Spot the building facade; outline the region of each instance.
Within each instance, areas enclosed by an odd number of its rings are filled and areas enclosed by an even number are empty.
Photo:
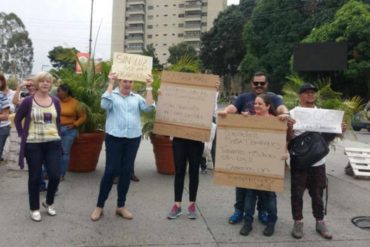
[[[213,22],[220,12],[226,8],[227,0],[113,0],[112,41],[111,52],[123,52],[136,54],[141,53],[143,48],[152,44],[161,63],[165,63],[169,55],[168,48],[181,42],[185,42],[193,46],[198,50],[200,46],[200,37],[202,32],[209,31],[213,24]]]

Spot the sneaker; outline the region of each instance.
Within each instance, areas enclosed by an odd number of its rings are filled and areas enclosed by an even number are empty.
[[[274,233],[275,227],[275,223],[269,222],[271,223],[267,223],[267,225],[263,232],[264,235],[267,236],[272,236]]]
[[[329,231],[324,221],[323,220],[321,221],[317,221],[316,224],[316,232],[318,232],[323,238],[328,239],[332,239],[332,235]]]
[[[264,225],[267,225],[268,221],[268,215],[266,211],[261,211],[263,212],[258,212],[258,218],[260,222]]]
[[[46,207],[47,212],[50,216],[54,216],[56,215],[56,211],[54,207],[52,206],[54,205],[49,205],[45,202],[42,202],[42,205],[45,209]]]
[[[229,224],[236,224],[242,221],[243,219],[243,212],[239,210],[235,210],[235,213],[234,211],[233,215],[230,216],[228,220]]]
[[[170,212],[167,217],[169,219],[175,219],[181,215],[182,214],[181,209],[181,207],[179,207],[175,204],[172,208]]]
[[[197,218],[196,209],[195,203],[192,203],[188,208],[188,217],[189,219],[193,219],[193,220]]]
[[[249,235],[250,231],[251,233],[252,228],[252,224],[250,222],[246,222],[241,229],[240,232],[241,235],[245,236]]]
[[[303,222],[299,221],[295,221],[294,224],[292,232],[292,236],[297,239],[299,239],[303,237]]]
[[[42,220],[41,215],[39,210],[33,210],[35,211],[31,211],[30,214],[32,220],[36,222],[40,222]]]

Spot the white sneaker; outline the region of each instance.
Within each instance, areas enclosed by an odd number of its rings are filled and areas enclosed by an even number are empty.
[[[33,210],[35,211],[30,211],[30,215],[32,220],[38,222],[40,222],[42,220],[41,215],[39,210]]]
[[[47,212],[50,216],[54,216],[56,215],[56,211],[54,207],[52,206],[54,205],[49,205],[45,202],[42,202],[42,205],[45,209],[46,207]]]

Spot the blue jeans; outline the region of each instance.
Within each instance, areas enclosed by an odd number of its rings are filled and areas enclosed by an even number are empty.
[[[61,176],[65,176],[65,175],[67,171],[70,158],[70,153],[71,147],[77,135],[78,131],[76,128],[69,129],[65,126],[62,126],[61,129],[61,140],[63,149],[63,153],[60,165],[61,172]]]
[[[245,212],[244,211],[244,207],[246,191],[248,189],[242,188],[240,188],[236,187],[235,190],[236,197],[236,201],[234,205],[235,211]],[[258,194],[257,197],[257,210],[261,213],[266,211],[266,207],[267,207],[265,200],[265,197],[260,194]]]
[[[253,217],[255,210],[257,197],[263,198],[265,202],[264,201],[265,208],[268,214],[268,222],[271,223],[275,223],[277,220],[277,208],[276,193],[274,192],[265,191],[250,189],[245,189],[245,193],[244,210],[245,215],[244,216],[245,222],[252,223],[253,221]]]
[[[7,139],[10,133],[10,129],[11,129],[10,125],[2,127],[0,129],[0,158],[2,158],[3,150]]]
[[[118,176],[119,180],[117,186],[117,192],[118,196],[117,205],[118,208],[125,206],[126,196],[129,188],[131,175],[131,171],[134,164],[138,148],[139,148],[141,137],[133,138],[121,138],[106,134],[105,140],[106,154],[106,164],[104,174],[101,180],[99,194],[97,203],[97,207],[103,208],[106,200],[107,199],[113,184],[113,179]]]
[[[60,175],[60,165],[59,167],[62,152],[61,143],[60,141],[50,141],[52,142],[36,143],[27,143],[25,149],[25,153],[26,159],[29,169],[28,173],[29,177],[28,182],[28,186],[30,209],[33,210],[39,210],[39,197],[40,177],[42,173],[42,164],[46,164],[45,165],[49,179],[49,184],[47,189],[46,202],[47,204],[52,205],[54,202],[54,197],[59,183]]]

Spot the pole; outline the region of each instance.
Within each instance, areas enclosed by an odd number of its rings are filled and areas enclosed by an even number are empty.
[[[93,14],[93,10],[94,0],[91,0],[91,8],[90,23],[90,28],[89,43],[89,57],[91,56],[91,52],[92,40],[92,28]]]

